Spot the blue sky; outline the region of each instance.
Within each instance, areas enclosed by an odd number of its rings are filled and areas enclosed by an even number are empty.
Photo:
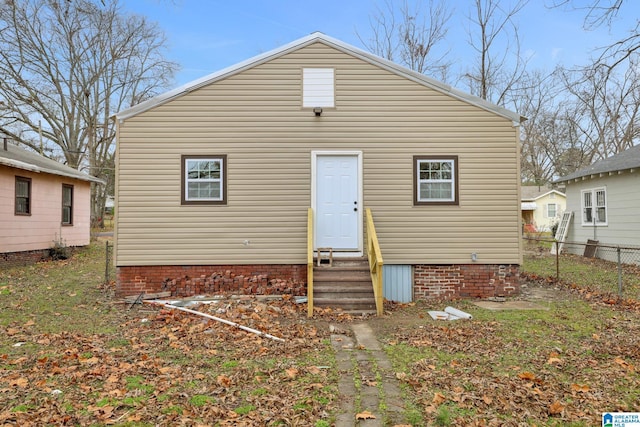
[[[175,86],[179,86],[317,31],[364,49],[358,34],[365,39],[372,35],[369,20],[378,7],[385,8],[384,0],[199,0],[123,0],[126,11],[145,15],[165,31],[170,49],[166,56],[183,67],[176,77]],[[519,26],[522,52],[530,56],[529,68],[550,71],[557,65],[573,66],[585,63],[594,49],[626,35],[640,17],[640,1],[626,0],[620,17],[611,28],[603,27],[593,31],[585,31],[582,27],[584,12],[546,8],[553,0],[531,0],[516,18]],[[468,31],[471,0],[450,1],[454,9],[446,44],[451,59],[462,68],[471,62],[472,52],[468,42]],[[409,0],[412,4],[419,0]],[[507,5],[515,0],[507,0]]]

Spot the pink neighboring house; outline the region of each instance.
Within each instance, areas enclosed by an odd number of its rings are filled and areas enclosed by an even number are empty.
[[[49,249],[57,242],[61,242],[68,246],[82,246],[90,244],[90,183],[104,184],[99,179],[5,141],[0,143],[0,263],[15,263],[46,258]]]

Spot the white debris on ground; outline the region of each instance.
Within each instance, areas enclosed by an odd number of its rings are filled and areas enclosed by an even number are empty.
[[[472,315],[456,308],[448,306],[442,311],[428,311],[429,315],[435,320],[450,320],[448,321],[463,319],[472,319]]]

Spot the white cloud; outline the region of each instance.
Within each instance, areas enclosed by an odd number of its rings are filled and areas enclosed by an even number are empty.
[[[563,48],[556,47],[551,49],[551,57],[553,60],[557,60],[562,55],[563,49]]]

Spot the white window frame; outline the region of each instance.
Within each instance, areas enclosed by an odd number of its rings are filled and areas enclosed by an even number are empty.
[[[227,159],[226,155],[182,155],[182,204],[227,204],[226,183],[227,178],[226,173]],[[202,161],[219,163],[219,170],[220,174],[219,178],[189,178],[189,165],[193,162],[204,162]],[[220,188],[220,193],[219,197],[191,197],[189,194],[189,184],[193,183],[218,183]]]
[[[597,188],[581,190],[581,201],[582,223],[583,226],[608,226],[608,209],[606,191],[606,187],[599,187]],[[604,212],[604,221],[600,220],[599,212]],[[585,201],[585,196],[588,195],[589,201],[589,207]],[[590,210],[591,221],[588,220],[587,210]],[[599,193],[603,196],[599,199]]]
[[[303,89],[302,104],[303,108],[328,107],[335,107],[335,70],[332,68],[303,68],[302,78],[303,82]]]
[[[558,204],[554,203],[549,203],[546,205],[546,209],[545,213],[547,218],[557,218],[558,216]],[[550,207],[553,206],[554,208],[554,215],[551,215],[550,211]]]
[[[458,204],[458,156],[414,156],[414,205],[443,204]],[[448,179],[421,179],[420,172],[420,166],[424,163],[449,163],[451,166],[451,177]],[[444,183],[450,185],[451,189],[451,197],[447,198],[421,198],[421,191],[422,185],[433,184],[440,184]]]

